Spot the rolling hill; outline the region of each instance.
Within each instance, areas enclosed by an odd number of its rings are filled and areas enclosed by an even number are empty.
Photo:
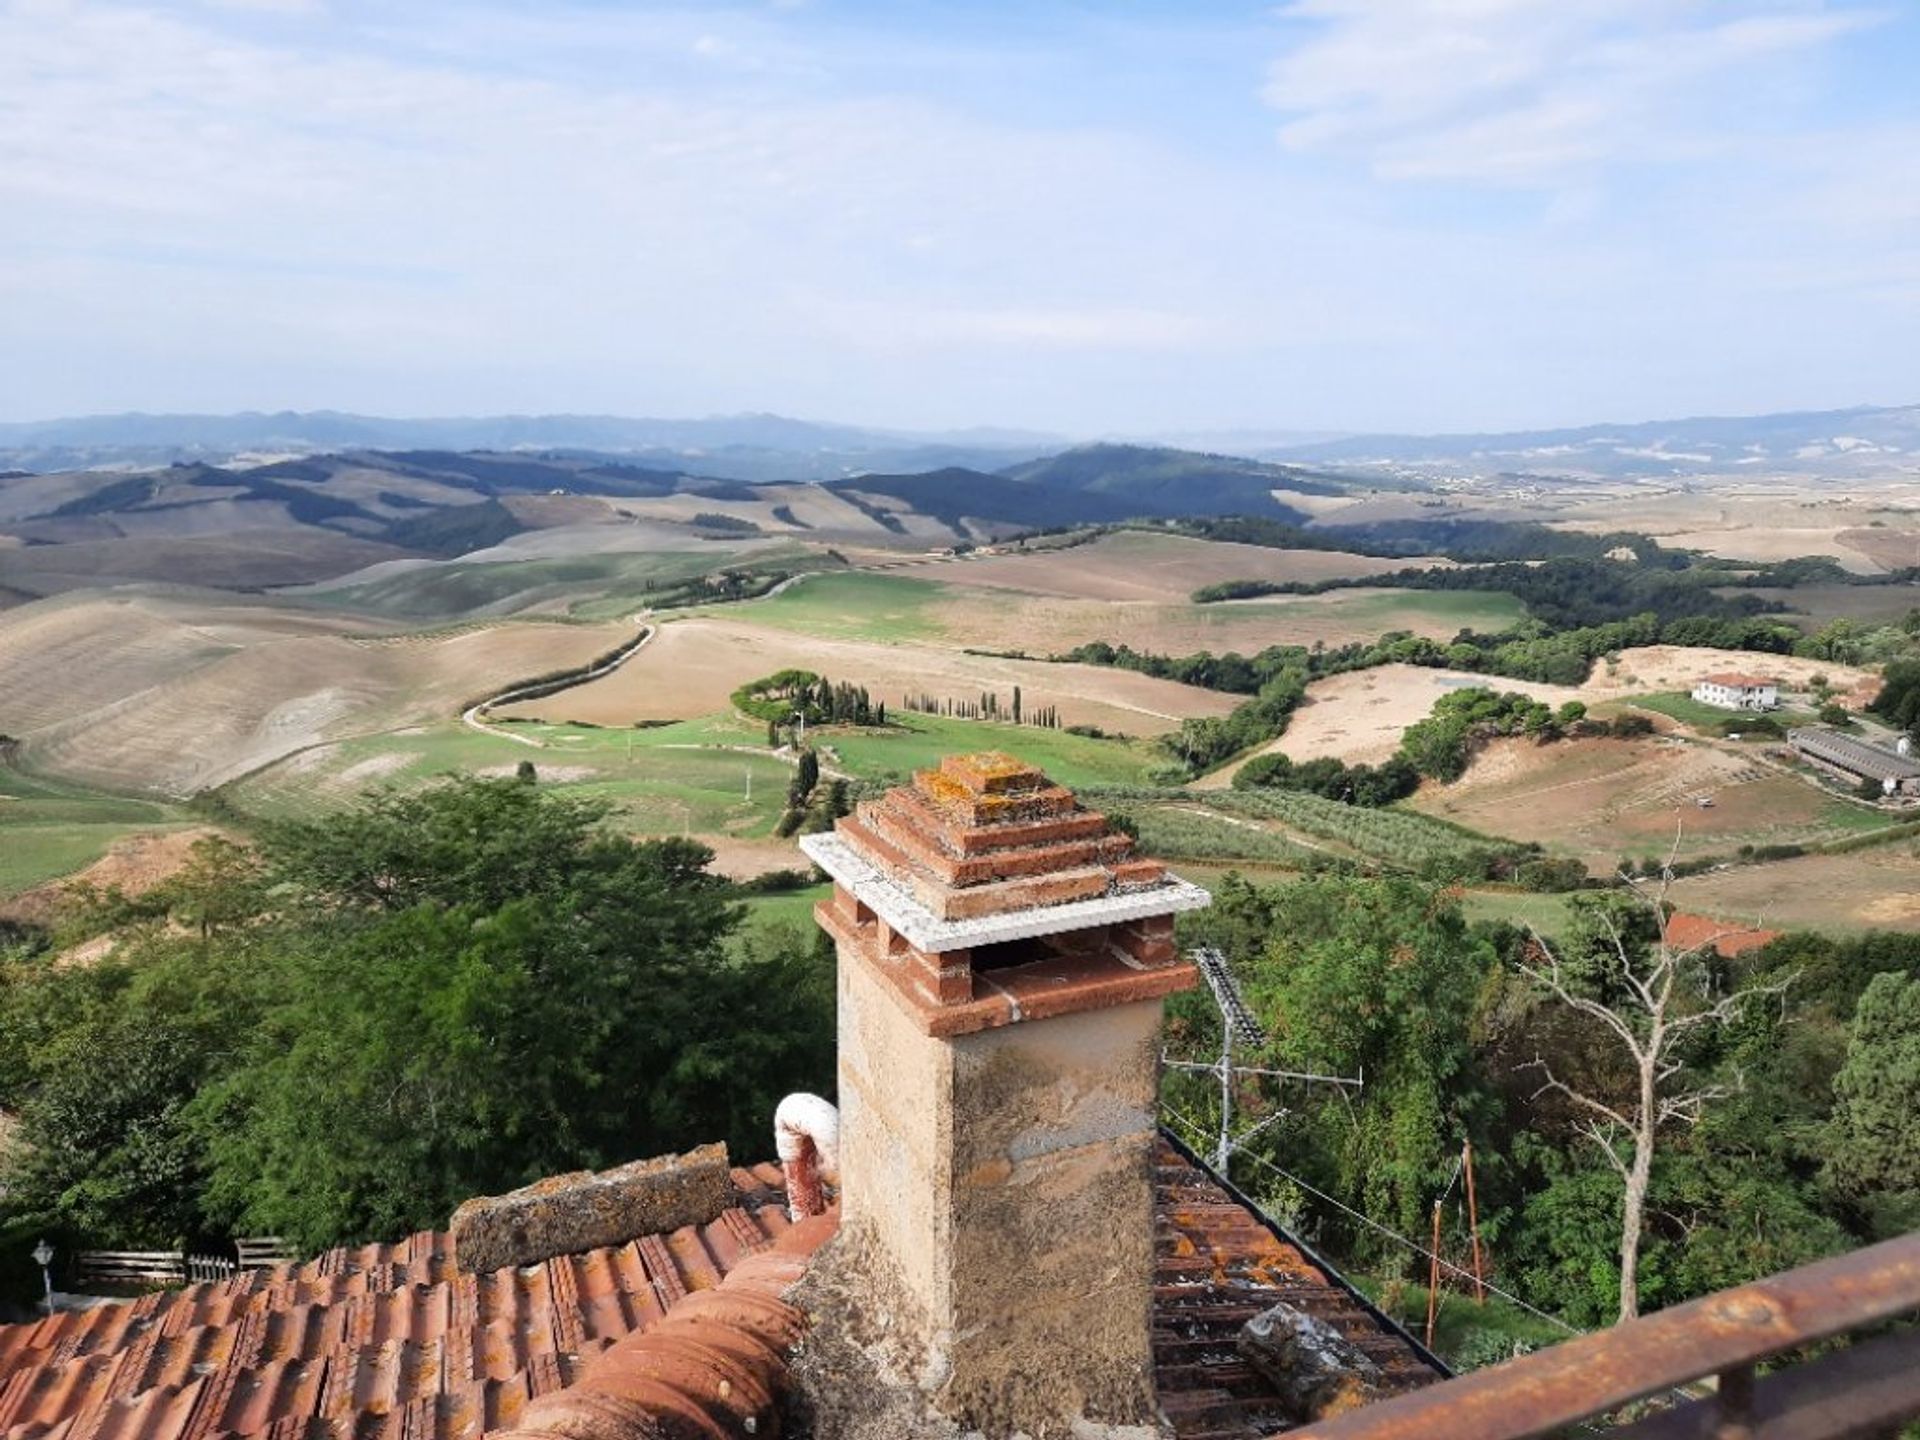
[[[1132,516],[1210,516],[1246,513],[1305,525],[1310,515],[1273,497],[1276,489],[1318,496],[1348,495],[1355,487],[1352,479],[1319,471],[1238,458],[1157,447],[1099,444],[1079,447],[1002,470],[1005,477],[1061,495],[1084,496],[1088,503],[1112,505]]]
[[[1368,435],[1264,449],[1263,455],[1311,464],[1419,469],[1433,465],[1482,474],[1510,471],[1611,476],[1652,476],[1781,471],[1815,475],[1843,475],[1914,469],[1920,462],[1920,404],[1732,417],[1704,417],[1511,432],[1430,436]]]

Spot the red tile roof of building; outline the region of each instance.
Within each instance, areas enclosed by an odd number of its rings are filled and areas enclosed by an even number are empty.
[[[1269,1382],[1241,1358],[1236,1344],[1242,1325],[1277,1303],[1287,1302],[1333,1327],[1377,1364],[1391,1393],[1400,1393],[1444,1379],[1448,1373],[1407,1334],[1370,1305],[1339,1276],[1224,1185],[1194,1157],[1163,1138],[1156,1156],[1156,1281],[1153,1328],[1157,1397],[1177,1440],[1258,1440],[1296,1427]]]
[[[778,1299],[824,1232],[787,1222],[775,1166],[734,1170],[737,1204],[711,1223],[479,1277],[457,1273],[449,1237],[426,1231],[398,1244],[334,1250],[316,1259],[0,1329],[0,1440],[468,1440],[487,1432],[644,1437],[646,1420],[689,1404],[701,1411],[698,1434],[768,1434],[761,1405],[785,1383],[783,1353],[797,1316]],[[1171,1144],[1157,1154],[1157,1278],[1153,1334],[1157,1388],[1178,1440],[1250,1440],[1288,1427],[1271,1387],[1239,1359],[1234,1342],[1245,1319],[1284,1299],[1329,1322],[1372,1357],[1397,1388],[1424,1384],[1442,1373],[1415,1344],[1317,1261]]]
[[[1784,932],[1730,924],[1706,916],[1676,911],[1669,917],[1665,930],[1666,944],[1677,950],[1688,951],[1712,947],[1720,956],[1729,958],[1760,948]]]
[[[531,1401],[575,1382],[586,1361],[625,1336],[657,1325],[685,1296],[709,1290],[788,1230],[777,1166],[734,1170],[737,1203],[712,1222],[603,1249],[475,1276],[458,1274],[447,1235],[426,1231],[397,1244],[334,1250],[303,1264],[241,1273],[228,1281],[190,1286],[0,1329],[0,1440],[216,1440],[260,1436],[281,1440],[461,1440],[517,1424]]]

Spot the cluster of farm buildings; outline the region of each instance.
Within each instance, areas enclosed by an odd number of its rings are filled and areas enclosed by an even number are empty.
[[[1877,784],[1885,795],[1920,795],[1920,765],[1912,756],[1910,742],[1902,738],[1894,750],[1824,727],[1808,726],[1790,730],[1786,737],[1800,758],[1823,771],[1850,782]],[[1698,703],[1740,712],[1766,712],[1779,707],[1780,682],[1773,676],[1743,672],[1718,672],[1700,677],[1691,693]]]

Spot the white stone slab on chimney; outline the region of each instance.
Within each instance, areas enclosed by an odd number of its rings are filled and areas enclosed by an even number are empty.
[[[1116,892],[1106,896],[961,920],[941,920],[929,911],[909,891],[834,833],[820,833],[800,838],[803,853],[922,952],[937,954],[1191,911],[1206,907],[1212,899],[1207,890],[1172,876],[1155,885]]]

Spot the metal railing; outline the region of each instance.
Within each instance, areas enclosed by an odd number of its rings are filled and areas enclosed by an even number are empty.
[[[1712,1376],[1714,1392],[1607,1432],[1621,1440],[1826,1440],[1883,1434],[1920,1414],[1920,1329],[1898,1330],[1758,1376],[1755,1366],[1768,1359],[1920,1312],[1920,1232],[1725,1291],[1290,1432],[1288,1440],[1532,1440]]]

